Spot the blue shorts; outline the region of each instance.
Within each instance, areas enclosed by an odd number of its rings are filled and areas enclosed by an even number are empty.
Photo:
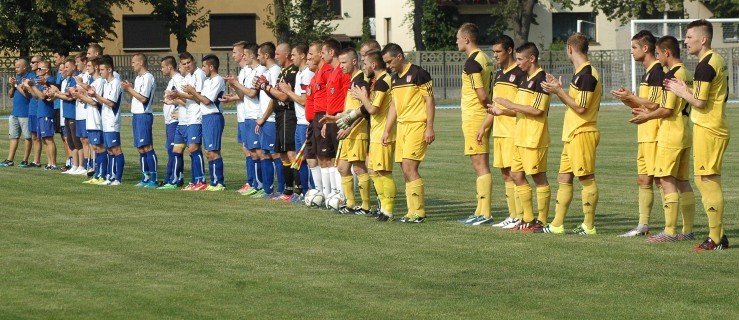
[[[172,149],[175,143],[174,144],[175,133],[178,129],[178,123],[174,122],[173,123],[167,124],[165,128],[166,137],[165,144],[165,149],[170,150]]]
[[[139,148],[153,144],[152,140],[152,136],[153,114],[149,113],[145,113],[141,114],[133,114],[132,126],[134,142],[134,147]]]
[[[296,125],[295,136],[295,146],[296,150],[294,151],[298,152],[301,148],[307,139],[307,130],[309,125],[305,125],[300,124]]]
[[[186,144],[187,142],[187,136],[188,126],[184,125],[177,125],[176,129],[174,133],[174,137],[173,140],[174,144]]]
[[[250,150],[261,149],[260,138],[259,134],[255,133],[256,123],[256,119],[246,119],[244,123],[246,128],[246,139],[244,142],[247,149]]]
[[[32,133],[37,133],[38,131],[38,119],[36,115],[29,115],[28,117],[28,121],[29,131]]]
[[[220,113],[214,113],[212,114],[204,115],[202,118],[202,130],[203,146],[206,151],[217,151],[221,149],[221,140],[225,125],[225,121],[223,115]]]
[[[246,132],[247,128],[246,122],[238,122],[237,127],[237,141],[239,144],[243,144],[246,142],[247,134]]]
[[[194,144],[199,144],[201,143],[202,135],[202,125],[200,124],[191,124],[193,125],[188,125],[186,135],[187,145]]]
[[[55,133],[55,125],[53,117],[38,117],[37,122],[37,137],[42,138],[53,137]]]
[[[274,153],[275,149],[276,135],[276,124],[273,122],[265,122],[260,129],[259,138],[260,136],[260,142],[262,150],[266,153]]]
[[[86,120],[76,120],[76,136],[80,138],[88,138],[88,135],[86,127]]]
[[[105,132],[103,133],[104,137],[104,142],[105,148],[110,148],[114,147],[119,146],[121,145],[120,140],[120,132]]]
[[[88,130],[88,139],[90,144],[93,145],[102,145],[104,144],[104,140],[103,133],[101,130]]]

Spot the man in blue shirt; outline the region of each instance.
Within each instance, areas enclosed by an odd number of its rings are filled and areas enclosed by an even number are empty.
[[[22,89],[22,82],[26,79],[34,78],[36,76],[29,72],[29,65],[26,59],[18,59],[15,63],[15,67],[16,77],[10,77],[9,82],[10,88],[8,92],[8,96],[13,98],[13,105],[12,112],[9,118],[9,135],[10,141],[9,146],[9,150],[7,159],[0,163],[1,167],[14,166],[14,159],[20,138],[24,139],[24,155],[23,160],[19,166],[28,166],[28,160],[31,150],[31,134],[28,122],[28,115],[30,99],[30,94],[26,91]]]

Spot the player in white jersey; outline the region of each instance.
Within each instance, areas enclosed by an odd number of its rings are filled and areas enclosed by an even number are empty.
[[[184,134],[187,128],[186,115],[181,122],[179,115],[185,111],[184,102],[180,100],[174,101],[165,97],[168,91],[175,91],[184,84],[184,78],[178,71],[178,65],[176,59],[172,56],[167,56],[161,59],[161,70],[163,75],[171,77],[165,89],[165,95],[163,109],[166,137],[165,147],[168,153],[168,158],[167,167],[163,184],[158,189],[170,190],[175,189],[181,184],[182,177],[183,161],[182,151],[184,150]]]
[[[78,100],[85,103],[86,121],[86,127],[89,142],[95,155],[93,163],[93,175],[90,179],[82,182],[88,184],[96,184],[103,183],[107,180],[108,172],[108,156],[104,144],[104,139],[102,129],[102,123],[101,112],[102,104],[90,97],[87,93],[91,89],[101,96],[104,94],[103,90],[105,81],[100,75],[98,70],[100,62],[100,58],[91,58],[86,63],[86,68],[92,79],[91,85],[83,86],[85,90],[78,90]]]
[[[223,98],[220,98],[221,102],[236,102],[237,120],[237,142],[241,145],[242,151],[245,157],[245,165],[246,181],[237,192],[242,193],[248,191],[253,183],[253,169],[250,173],[250,167],[253,167],[251,161],[250,153],[246,146],[246,104],[243,95],[239,93],[236,84],[245,85],[246,76],[252,72],[251,66],[247,62],[245,52],[245,48],[248,43],[244,41],[239,41],[233,45],[231,58],[239,65],[239,72],[237,77],[229,75],[223,77],[229,87],[234,90],[233,93],[224,94]]]
[[[260,143],[262,151],[261,164],[263,179],[263,189],[253,195],[253,197],[263,197],[267,198],[272,197],[272,192],[277,192],[277,196],[284,191],[284,179],[281,168],[275,168],[275,163],[282,163],[279,154],[275,153],[276,133],[275,115],[273,111],[273,102],[271,98],[264,90],[260,90],[259,97],[259,107],[260,105],[259,117],[256,121],[255,133],[259,133]],[[261,64],[267,68],[267,71],[259,78],[264,87],[268,86],[275,86],[281,70],[280,66],[275,62],[275,46],[271,41],[260,45],[258,49],[258,58]],[[278,176],[278,185],[275,191],[274,187],[275,172]]]
[[[87,114],[85,109],[86,103],[76,99],[75,104],[76,114],[75,112],[76,132],[76,136],[81,140],[84,159],[82,162],[82,167],[79,172],[82,173],[83,171],[88,174],[92,174],[93,164],[91,154],[91,147],[89,143],[88,135],[86,127],[86,118]],[[87,69],[87,58],[83,53],[75,55],[75,65],[78,73],[75,77],[76,86],[72,92],[75,93],[78,89],[86,90],[87,86],[91,83],[91,74]]]
[[[99,58],[103,56],[103,47],[98,44],[92,43],[94,44],[89,45],[86,52],[80,53],[87,56],[85,57],[88,59],[96,58]],[[122,80],[120,74],[114,69],[112,72],[114,77],[118,80],[120,81]]]
[[[184,91],[192,96],[199,104],[202,116],[202,141],[208,160],[208,170],[210,174],[210,185],[204,190],[211,191],[221,191],[225,190],[225,184],[223,166],[223,160],[221,156],[221,140],[223,131],[225,127],[225,123],[220,104],[220,100],[225,90],[225,80],[218,74],[219,60],[217,56],[210,54],[202,58],[202,70],[206,76],[201,92],[196,91],[195,87],[187,84],[183,88]]]
[[[137,76],[133,84],[126,80],[121,83],[121,89],[132,96],[131,107],[131,111],[133,115],[132,125],[134,145],[138,150],[142,176],[141,181],[135,186],[153,188],[157,188],[157,168],[158,160],[153,147],[153,137],[152,133],[153,119],[152,108],[156,86],[155,80],[152,74],[148,71],[147,64],[147,59],[145,55],[141,53],[133,54],[131,65]]]
[[[122,92],[120,85],[120,81],[113,76],[113,61],[109,56],[103,55],[99,67],[100,76],[105,80],[103,87],[103,94],[101,95],[93,90],[88,90],[88,95],[95,99],[101,105],[101,119],[104,143],[108,151],[108,172],[109,178],[101,185],[121,185],[124,165],[125,161],[120,145],[120,105]]]

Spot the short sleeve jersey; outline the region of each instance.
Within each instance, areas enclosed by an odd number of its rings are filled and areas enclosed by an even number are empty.
[[[36,115],[40,118],[45,117],[54,117],[54,102],[46,99],[38,99],[38,107]],[[46,83],[54,83],[55,79],[51,76],[47,76],[45,80]],[[37,89],[42,92],[46,89],[45,84],[37,84]]]
[[[662,66],[659,61],[654,61],[648,68],[647,72],[642,77],[639,87],[638,96],[646,99],[651,102],[658,103],[662,100],[662,87],[665,74]],[[638,142],[653,142],[657,141],[657,135],[659,123],[659,119],[653,119],[638,125]]]
[[[245,119],[250,119],[254,120],[261,117],[263,113],[260,113],[260,102],[259,93],[254,97],[244,96],[245,108]],[[262,65],[257,65],[251,69],[250,73],[246,75],[244,86],[249,89],[255,89],[254,84],[254,80],[267,72],[267,68]]]
[[[27,93],[28,97],[25,96],[16,89],[13,93],[13,106],[11,114],[16,117],[26,117],[28,116],[30,100],[31,95]],[[26,74],[16,76],[17,84],[19,85],[26,79],[34,79],[35,75],[28,71]]]
[[[375,114],[371,115],[370,136],[370,142],[375,143],[380,143],[387,123],[387,117],[391,101],[390,89],[391,87],[391,77],[385,70],[376,77],[371,89],[370,98],[372,105],[379,109]],[[395,126],[393,126],[393,130],[388,137],[388,141],[395,141]]]
[[[203,89],[201,95],[210,101],[212,103],[206,104],[200,101],[200,106],[202,115],[207,115],[221,113],[221,102],[219,99],[223,96],[225,89],[225,81],[220,75],[216,74],[214,76],[207,78],[204,82]]]
[[[81,100],[76,100],[75,104],[76,112],[76,120],[86,120],[87,113],[86,112],[86,103],[85,103]],[[83,83],[88,84],[92,83],[92,77],[87,73],[82,73],[78,75],[81,79]]]
[[[120,105],[122,92],[120,86],[120,80],[114,78],[111,80],[106,80],[106,81],[103,87],[103,97],[108,100],[112,101],[115,105],[113,107],[103,104],[101,112],[103,132],[120,132]]]
[[[338,66],[333,69],[333,70],[329,76],[327,87],[328,91],[326,94],[326,98],[327,114],[336,114],[342,112],[344,109],[345,100],[348,92],[351,76],[343,72],[343,70]]]
[[[137,76],[134,82],[134,90],[146,98],[146,103],[143,103],[134,97],[131,103],[131,112],[135,114],[152,113],[152,108],[154,99],[154,95],[156,87],[154,76],[151,73],[147,72],[143,75]]]
[[[327,87],[329,76],[333,71],[333,69],[331,65],[325,62],[318,71],[314,77],[315,80],[312,84],[308,92],[308,94],[313,101],[313,107],[315,113],[327,111],[326,104]]]
[[[197,125],[201,124],[202,120],[202,115],[200,105],[198,101],[188,99],[186,100],[187,124],[190,125]],[[193,73],[191,73],[185,76],[185,83],[190,85],[194,87],[196,92],[202,92],[204,83],[206,77],[204,72],[200,68],[196,68]]]
[[[245,98],[237,102],[236,106],[237,122],[244,122],[246,118],[246,106],[245,102],[246,100],[246,96],[243,97]],[[246,85],[246,79],[247,75],[251,73],[252,69],[250,65],[247,65],[240,69],[237,77],[237,81],[242,85]]]
[[[76,110],[75,101],[69,101],[61,99],[62,101],[62,116],[67,119],[75,119]],[[68,77],[63,80],[60,90],[62,93],[69,94],[70,88],[76,86],[76,80],[72,77]]]
[[[274,86],[277,82],[278,77],[282,69],[276,64],[272,65],[264,74],[267,79],[270,85]],[[259,117],[262,117],[267,110],[272,99],[266,92],[260,90],[259,96],[260,108]],[[266,121],[269,122],[275,122],[274,105],[273,107],[273,111],[268,117]]]
[[[694,108],[691,112],[691,119],[694,124],[704,128],[718,137],[729,138],[729,130],[726,123],[725,116],[725,107],[728,96],[728,79],[727,68],[724,59],[719,54],[712,50],[710,50],[701,57],[696,69],[694,76],[693,91],[694,97],[707,102],[705,108]]]
[[[55,86],[58,88],[60,88],[63,80],[64,80],[64,78],[61,72],[62,71],[57,71],[55,81]],[[58,99],[54,101],[54,108],[56,109],[60,109],[62,104],[62,99]]]
[[[31,116],[35,117],[37,116],[38,104],[38,100],[30,91],[30,89],[26,89],[26,91],[29,96],[28,115]],[[33,84],[36,85],[36,82],[39,77],[38,75],[33,74],[30,79],[31,79]]]
[[[416,65],[408,63],[405,69],[395,74],[392,78],[391,92],[396,110],[397,116],[397,121],[401,123],[406,122],[425,122],[427,118],[426,104],[425,97],[433,97],[433,92],[432,79],[428,72]]]
[[[101,107],[96,104],[92,105],[87,103],[86,108],[87,115],[86,122],[86,130],[102,130]],[[91,85],[95,90],[98,95],[103,96],[104,94],[104,88],[105,80],[100,77],[93,79]]]
[[[667,117],[659,119],[658,146],[673,149],[682,149],[690,146],[691,138],[690,140],[691,133],[688,120],[690,112],[690,107],[684,99],[679,97],[672,92],[663,88],[662,98],[660,107],[672,110],[672,114]],[[682,63],[673,66],[665,75],[665,79],[677,79],[685,81],[687,85],[692,85],[692,76]]]
[[[526,78],[526,74],[515,64],[505,69],[501,69],[497,71],[494,77],[493,96],[491,97],[498,97],[513,101],[517,93],[518,88],[518,84]],[[493,137],[513,137],[516,120],[516,118],[514,117],[502,115],[500,116],[495,116],[492,133]],[[507,109],[501,105],[496,105],[502,109]]]
[[[348,89],[354,86],[367,88],[369,91],[369,84],[366,80],[363,72],[357,71],[351,76],[351,80],[347,89],[347,94],[345,94],[345,98],[344,111],[353,110],[358,108],[362,106],[361,100],[355,98],[350,94],[348,94]],[[346,138],[353,139],[368,139],[368,123],[366,119],[362,119],[352,130]]]
[[[492,95],[492,90],[493,62],[486,54],[478,48],[469,55],[464,65],[462,75],[461,105],[463,120],[467,117],[478,117],[485,118],[487,114],[487,106],[483,106],[479,101],[476,90],[482,88],[490,98]]]
[[[302,70],[298,71],[296,78],[294,89],[295,94],[299,96],[304,96],[307,92],[307,90],[314,76],[314,72],[310,70],[311,69],[307,66]],[[297,124],[301,125],[305,125],[309,124],[308,120],[306,116],[306,106],[294,101],[297,121]],[[306,105],[308,101],[306,98]]]
[[[163,104],[163,112],[165,124],[179,123],[179,114],[180,106],[168,104]],[[173,77],[171,77],[169,81],[165,90],[173,91],[180,87],[184,81],[184,77],[179,73],[175,73]],[[172,116],[172,112],[178,109],[178,115],[176,119]]]
[[[588,61],[578,68],[571,81],[568,94],[580,107],[585,108],[584,114],[579,114],[569,107],[565,112],[562,135],[562,141],[570,141],[577,133],[598,131],[597,124],[597,118],[602,91],[602,84],[597,72]]]
[[[543,111],[543,115],[537,116],[529,115],[517,112],[514,141],[516,146],[528,148],[540,148],[549,147],[550,141],[548,122],[548,114],[550,102],[550,95],[542,88],[541,84],[546,81],[546,74],[540,67],[532,76],[527,78],[519,84],[514,103],[521,105],[528,106]]]
[[[292,64],[290,66],[283,68],[278,76],[276,83],[284,82],[289,84],[293,88],[295,87],[296,77],[299,69],[296,65]],[[288,100],[284,101],[275,100],[274,109],[275,112],[283,112],[290,109],[294,109],[294,102],[288,98]]]

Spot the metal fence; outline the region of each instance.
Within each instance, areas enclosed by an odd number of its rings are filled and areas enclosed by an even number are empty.
[[[422,52],[411,52],[406,55],[409,60],[427,70],[432,76],[434,83],[434,90],[437,99],[452,100],[459,99],[461,91],[461,78],[462,70],[466,57],[465,53],[450,51],[424,51]],[[609,51],[593,51],[589,54],[592,65],[599,71],[604,88],[604,99],[610,99],[609,90],[622,87],[631,88],[631,57],[628,50],[611,50]],[[540,53],[540,64],[544,70],[557,76],[561,75],[566,81],[574,73],[573,68],[564,51],[551,51],[547,50]],[[739,48],[720,48],[715,50],[725,58],[729,73],[729,94],[731,98],[739,98],[739,83],[736,78],[739,73]],[[12,99],[7,98],[8,86],[8,78],[14,76],[14,65],[15,57],[0,57],[0,111],[12,107]],[[149,69],[157,81],[157,94],[161,94],[169,79],[162,74],[160,68],[160,60],[164,55],[153,55],[147,55]],[[136,75],[130,64],[131,55],[114,55],[113,58],[116,69],[124,80],[134,81]],[[238,74],[238,66],[230,58],[229,53],[217,53],[221,63],[220,74]],[[686,56],[683,52],[683,60],[689,70],[693,70],[698,61],[695,56]],[[641,75],[644,71],[642,64],[637,64],[636,74]],[[200,61],[204,54],[194,54],[196,61]],[[125,97],[124,102],[130,102],[130,97]],[[492,56],[491,50],[485,50],[488,55]]]

